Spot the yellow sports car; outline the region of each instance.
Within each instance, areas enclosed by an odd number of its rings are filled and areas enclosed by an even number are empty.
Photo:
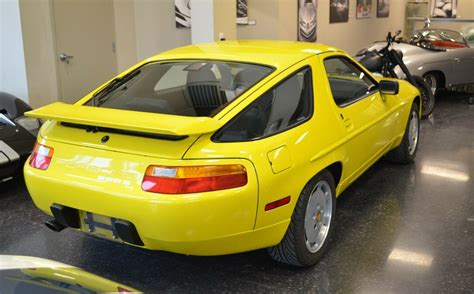
[[[327,248],[334,222],[337,196],[384,154],[394,161],[408,163],[414,159],[418,144],[420,104],[420,92],[405,81],[375,77],[341,50],[324,45],[281,41],[225,41],[178,48],[145,60],[92,92],[72,105],[56,103],[28,112],[29,116],[48,120],[40,130],[36,146],[24,169],[26,184],[36,206],[55,218],[46,224],[56,232],[68,227],[120,242],[155,250],[163,250],[192,255],[220,255],[268,247],[272,257],[278,261],[299,266],[314,265]]]

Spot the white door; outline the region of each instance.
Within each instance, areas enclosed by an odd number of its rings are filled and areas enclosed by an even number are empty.
[[[115,51],[115,38],[113,4],[113,0],[53,0],[53,9],[56,44],[60,89],[60,100],[69,103],[73,103],[101,84],[117,74],[117,61]]]

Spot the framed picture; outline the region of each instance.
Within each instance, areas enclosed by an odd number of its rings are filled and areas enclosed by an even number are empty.
[[[361,19],[365,18],[369,18],[371,17],[372,1],[373,0],[357,0],[356,13],[356,18]]]
[[[432,0],[431,3],[431,16],[437,18],[456,18],[457,12],[457,0]]]
[[[298,0],[298,41],[313,42],[317,41],[317,0]]]
[[[177,28],[181,28],[185,27],[187,28],[191,27],[191,11],[190,0],[175,0],[175,18],[176,26]]]
[[[237,7],[237,24],[248,24],[248,11],[247,0],[238,0],[236,1]]]
[[[377,0],[377,17],[380,18],[388,17],[389,16],[390,6],[390,0]]]
[[[348,21],[349,11],[349,0],[330,0],[330,23],[335,23],[346,22]]]

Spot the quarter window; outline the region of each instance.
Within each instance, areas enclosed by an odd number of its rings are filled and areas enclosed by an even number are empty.
[[[238,115],[220,131],[215,135],[214,140],[221,142],[227,142],[248,141],[270,136],[295,126],[306,120],[312,115],[313,95],[311,79],[311,71],[309,67],[305,68],[292,75],[278,85],[269,90]]]
[[[355,64],[347,58],[339,57],[324,59],[324,65],[328,78],[334,101],[337,105],[342,107],[352,103],[364,97],[378,89],[375,83]]]

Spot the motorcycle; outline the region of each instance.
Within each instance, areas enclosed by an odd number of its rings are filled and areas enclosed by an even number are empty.
[[[408,80],[407,81],[419,89],[421,96],[421,107],[422,111],[421,116],[424,118],[431,114],[435,105],[435,98],[431,90],[422,77],[411,75],[403,60],[403,51],[393,49],[392,44],[395,42],[399,44],[400,40],[396,38],[400,35],[401,31],[399,30],[392,36],[391,32],[389,32],[386,39],[387,43],[386,46],[379,50],[370,50],[366,49],[359,51],[356,55],[356,57],[360,63],[370,71],[385,77],[389,77]]]

